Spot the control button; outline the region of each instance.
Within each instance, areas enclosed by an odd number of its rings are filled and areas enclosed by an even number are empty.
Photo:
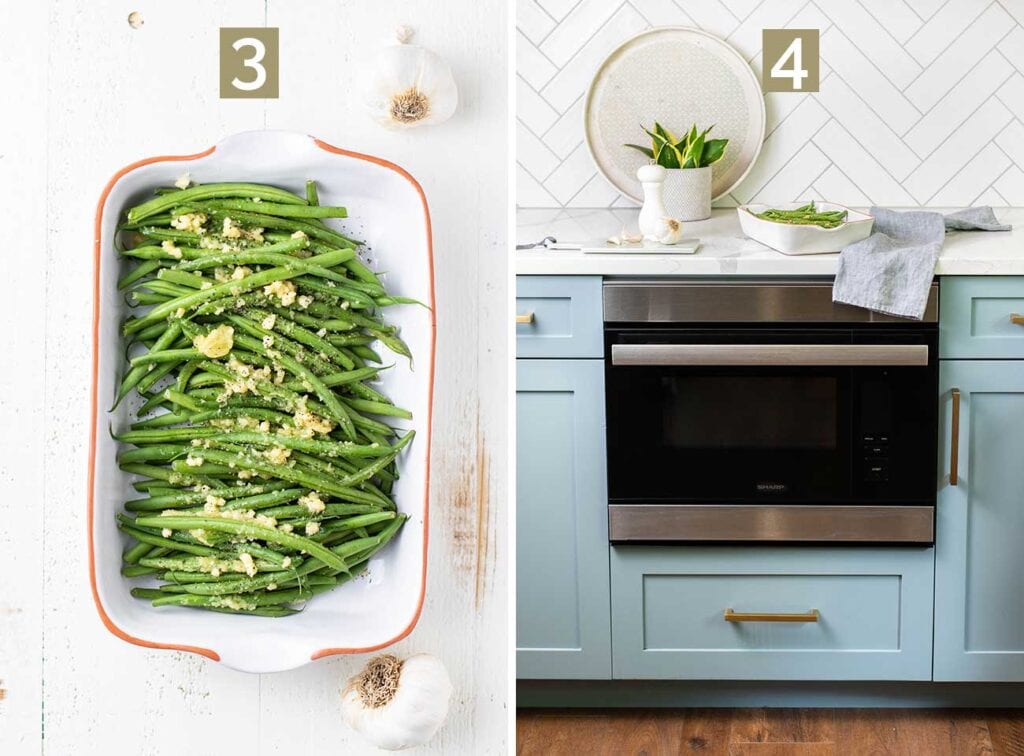
[[[864,477],[867,482],[884,482],[889,480],[889,468],[888,459],[884,458],[865,458]]]

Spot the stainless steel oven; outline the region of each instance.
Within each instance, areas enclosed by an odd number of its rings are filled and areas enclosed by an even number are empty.
[[[926,316],[921,323],[889,318],[831,302],[831,281],[675,282],[612,280],[604,288],[610,541],[617,542],[790,542],[933,543],[937,464],[937,284],[932,286]]]

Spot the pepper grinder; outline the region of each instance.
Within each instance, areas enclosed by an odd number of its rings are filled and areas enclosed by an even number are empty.
[[[638,221],[639,231],[645,240],[657,241],[664,225],[664,219],[668,216],[663,201],[663,187],[667,172],[665,168],[656,164],[649,164],[640,167],[637,171],[637,178],[641,182],[644,198]]]

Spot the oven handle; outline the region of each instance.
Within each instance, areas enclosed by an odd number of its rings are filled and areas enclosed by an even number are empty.
[[[928,366],[929,345],[789,344],[613,344],[611,350],[612,365],[631,366]]]

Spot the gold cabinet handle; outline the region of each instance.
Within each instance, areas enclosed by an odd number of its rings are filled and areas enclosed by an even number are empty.
[[[516,324],[529,324],[534,323],[535,317],[533,312],[529,312],[522,314],[516,314],[515,319]]]
[[[961,391],[957,388],[953,388],[951,392],[952,398],[951,434],[950,455],[950,469],[949,480],[951,486],[958,486],[958,466],[959,442]]]
[[[736,612],[730,608],[724,610],[723,619],[728,622],[779,622],[818,623],[820,615],[817,609],[812,609],[805,613],[748,613]]]
[[[1011,324],[1024,326],[1024,315],[1016,313],[1011,313],[1009,317]]]

